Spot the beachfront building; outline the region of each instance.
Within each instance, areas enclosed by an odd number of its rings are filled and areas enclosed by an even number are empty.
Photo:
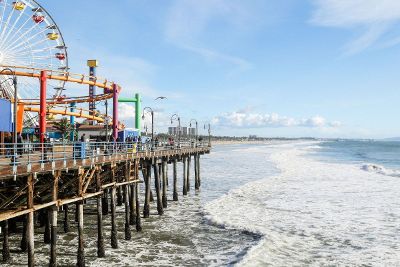
[[[195,136],[196,134],[196,128],[182,127],[181,128],[181,136]],[[171,135],[178,135],[178,127],[169,127],[168,130],[168,134]]]

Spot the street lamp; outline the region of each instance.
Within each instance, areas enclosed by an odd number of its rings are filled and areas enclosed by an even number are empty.
[[[189,129],[192,127],[192,121],[194,121],[196,126],[195,135],[195,145],[196,147],[198,136],[198,124],[197,120],[193,119],[190,120]]]
[[[211,147],[211,128],[210,123],[207,124],[208,126],[208,146]],[[204,129],[206,129],[206,125],[205,123],[204,125]]]
[[[1,69],[0,74],[1,74],[6,71],[9,72],[6,74],[12,74],[13,77],[8,79],[12,79],[14,88],[14,105],[13,109],[14,113],[14,122],[13,127],[14,133],[13,132],[14,151],[14,161],[16,161],[17,157],[16,148],[17,146],[16,145],[18,141],[17,136],[17,102],[18,97],[17,82],[17,77],[15,73],[16,72],[9,68],[6,68],[2,70]]]
[[[173,121],[176,120],[178,121],[178,146],[180,149],[181,137],[181,123],[179,115],[175,114],[174,113],[171,117],[171,124],[173,124]]]
[[[154,134],[154,113],[153,109],[149,107],[145,107],[143,110],[142,120],[146,119],[145,118],[145,113],[146,111],[150,112],[151,116],[151,145],[152,143],[151,148],[153,150]]]

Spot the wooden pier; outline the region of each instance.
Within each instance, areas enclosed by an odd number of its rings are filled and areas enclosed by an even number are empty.
[[[16,156],[21,148],[12,147],[0,157],[0,219],[2,234],[2,262],[9,262],[13,255],[10,251],[9,235],[20,235],[20,252],[25,252],[29,266],[35,266],[35,246],[34,241],[35,229],[44,228],[44,242],[50,246],[49,266],[57,266],[57,235],[69,233],[71,220],[76,220],[79,241],[76,250],[76,259],[70,259],[78,266],[85,266],[85,240],[84,231],[85,219],[84,206],[87,201],[95,201],[97,206],[97,257],[105,257],[105,242],[110,242],[112,248],[118,248],[117,232],[124,231],[126,241],[132,239],[133,226],[137,232],[142,230],[142,218],[149,218],[153,194],[151,185],[154,181],[157,214],[162,215],[168,204],[167,199],[178,201],[179,195],[178,180],[181,176],[183,186],[181,193],[185,196],[193,184],[196,191],[201,187],[200,156],[210,152],[210,145],[188,144],[186,146],[153,148],[139,147],[135,144],[93,143],[90,144],[50,145],[43,148],[43,145],[29,146],[21,157]],[[116,206],[124,206],[124,229],[116,229]],[[104,240],[103,216],[111,216],[111,240]],[[177,173],[177,163],[183,164],[183,171],[181,175]],[[172,182],[168,176],[168,165],[172,165]],[[168,197],[167,192],[168,185],[172,186],[172,194]],[[23,231],[15,231],[17,223]],[[144,190],[140,190],[140,185],[144,186]],[[71,214],[71,210],[75,210],[75,214]],[[140,196],[142,191],[145,196]],[[144,198],[144,203],[139,202]]]

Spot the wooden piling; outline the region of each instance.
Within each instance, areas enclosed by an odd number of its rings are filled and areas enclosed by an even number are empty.
[[[187,167],[187,158],[185,157],[182,158],[183,164],[183,194],[184,196],[187,195],[187,169],[186,171]]]
[[[187,158],[187,178],[186,176],[187,180],[187,190],[189,193],[190,189],[190,174],[191,158],[190,154]]]
[[[109,191],[106,187],[106,189],[104,189],[104,192],[102,198],[102,214],[104,215],[108,215],[109,209],[109,201],[108,203],[109,195]]]
[[[84,239],[83,224],[84,216],[83,212],[84,210],[83,205],[83,201],[79,201],[75,204],[77,204],[78,226],[78,245],[77,262],[77,266],[80,267],[84,267],[85,265],[84,244]],[[78,186],[78,196],[82,197],[83,195],[83,182],[84,170],[80,168],[78,172],[78,179],[79,177]]]
[[[64,212],[64,219],[63,223],[64,233],[68,233],[69,231],[69,220],[68,216],[69,210],[69,205],[65,205],[63,206]]]
[[[158,163],[154,163],[153,167],[154,171],[155,180],[155,184],[157,199],[157,207],[158,215],[163,215],[163,207],[162,203],[160,186],[159,171]]]
[[[118,247],[117,233],[116,216],[116,188],[114,185],[111,189],[111,227],[112,225],[111,234],[111,244],[112,248],[117,249]],[[112,168],[111,171],[111,178],[112,182],[115,182],[116,181],[115,176],[115,168]]]
[[[48,209],[44,211],[45,221],[44,237],[44,243],[46,244],[50,244],[51,242],[50,224],[50,219],[51,209]]]
[[[130,223],[130,219],[129,212],[130,214],[129,199],[129,185],[125,185],[124,187],[125,203],[125,240],[131,240],[131,234]]]
[[[137,217],[136,210],[136,204],[135,193],[135,189],[133,184],[132,184],[128,186],[129,190],[129,205],[130,209],[129,216],[130,216],[129,221],[130,225],[134,225],[136,221],[136,215]],[[134,160],[133,165],[134,175],[134,179],[137,180],[138,180],[139,174],[138,172],[139,170],[138,160]]]
[[[174,201],[178,201],[178,194],[177,177],[177,161],[175,158],[173,161],[173,199]]]
[[[125,207],[125,228],[124,226],[125,234],[125,240],[131,240],[130,221],[130,216],[129,197],[129,184],[123,185],[123,199]],[[131,166],[131,162],[127,161],[125,163],[125,169],[124,178],[126,183],[128,183],[130,180]]]
[[[84,236],[83,229],[83,202],[81,201],[79,201],[78,208],[78,246],[77,265],[79,267],[84,267],[85,265],[84,245],[84,239],[83,234]]]
[[[104,191],[102,195],[97,196],[97,228],[98,232],[97,249],[97,255],[100,259],[101,258],[105,257],[105,252],[103,232],[103,213],[104,209],[102,208],[104,196]],[[100,170],[96,170],[96,187],[97,191],[101,191],[102,190],[101,185],[102,185],[101,181]]]
[[[200,155],[198,155],[197,163],[198,179],[199,189],[201,186],[201,181],[200,166]]]
[[[22,252],[26,252],[27,248],[27,216],[25,215],[21,217],[23,217],[23,227],[21,236],[20,248]]]
[[[144,168],[142,166],[142,174],[145,182],[146,184],[147,177],[150,177],[150,181],[151,179],[151,165],[149,169],[146,162]],[[151,187],[149,187],[150,193],[149,201],[152,202],[154,202],[154,198],[153,193],[151,189]],[[149,172],[148,170],[150,170],[150,174]],[[149,182],[150,184],[152,183],[150,182]]]
[[[139,183],[135,183],[137,184],[134,184],[134,188],[136,201],[136,215],[137,213],[136,220],[136,231],[138,232],[142,231],[141,221],[140,212],[139,195]],[[138,176],[137,177],[138,179]]]
[[[145,180],[145,200],[143,212],[144,218],[148,218],[150,214],[150,196],[151,190],[150,192],[151,168],[151,163],[147,162],[144,164],[146,165]]]
[[[167,162],[168,161],[164,160],[162,162],[162,191],[163,189],[162,196],[162,202],[163,208],[167,208],[167,174]]]
[[[3,221],[2,226],[3,238],[2,259],[3,263],[5,263],[9,262],[11,258],[10,254],[9,241],[9,233],[8,220],[4,220],[6,221]]]
[[[28,255],[28,267],[32,267],[35,265],[34,254],[34,215],[33,211],[34,201],[33,197],[34,193],[34,174],[30,174],[28,177],[27,182],[27,208],[33,210],[28,213],[27,226],[27,233]]]
[[[51,242],[50,257],[50,261],[49,266],[52,267],[56,267],[57,265],[57,253],[56,255],[57,249],[57,220],[58,210],[57,206],[53,206],[50,211],[51,215]],[[62,174],[58,171],[54,173],[53,181],[53,185],[52,200],[57,202],[58,198],[58,182],[61,175]]]
[[[132,183],[129,187],[129,191],[130,191],[129,197],[130,217],[129,219],[130,225],[134,225],[136,222],[136,215],[137,217],[136,210],[136,204],[135,193],[135,189],[133,184]]]
[[[117,206],[122,206],[123,204],[122,188],[123,187],[119,186],[117,188]]]
[[[79,211],[79,203],[77,202],[75,202],[75,222],[78,223],[79,221],[79,213],[78,215]]]
[[[199,188],[198,173],[198,156],[196,153],[194,156],[194,165],[195,181],[195,190],[199,190],[200,186]]]

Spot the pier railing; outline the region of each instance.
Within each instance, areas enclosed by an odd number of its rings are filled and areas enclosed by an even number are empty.
[[[148,157],[156,155],[165,155],[173,153],[179,153],[190,150],[197,149],[201,150],[209,147],[209,144],[204,142],[183,142],[171,145],[163,143],[156,144],[131,142],[70,142],[66,143],[58,142],[50,143],[10,143],[0,144],[0,177],[4,175],[11,174],[16,175],[22,169],[27,173],[34,171],[32,166],[40,166],[35,169],[41,171],[52,169],[64,168],[110,161],[116,160],[120,160],[137,157]]]

